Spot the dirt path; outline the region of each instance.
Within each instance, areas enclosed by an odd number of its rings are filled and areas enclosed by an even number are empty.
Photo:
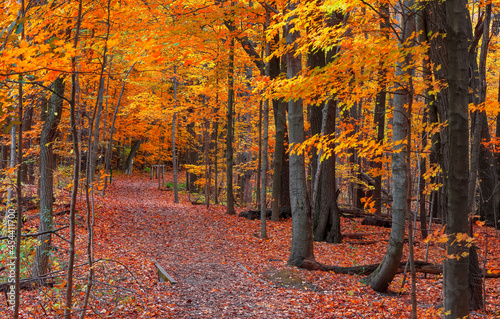
[[[346,318],[386,318],[409,317],[411,312],[408,281],[403,295],[381,295],[360,284],[357,276],[338,275],[319,271],[307,271],[285,266],[290,251],[291,221],[268,222],[269,240],[258,239],[259,222],[226,215],[222,206],[205,207],[192,205],[181,196],[181,204],[174,204],[172,191],[157,191],[157,183],[146,178],[122,179],[115,181],[105,199],[99,199],[96,220],[96,257],[113,259],[125,265],[134,275],[134,279],[122,265],[110,262],[95,268],[101,280],[135,292],[109,289],[96,290],[93,311],[100,314],[95,318]],[[376,233],[376,244],[356,246],[346,243],[335,245],[315,242],[315,256],[321,263],[341,265],[357,265],[378,262],[385,251],[389,231],[360,225],[358,221],[343,220],[343,232],[359,231]],[[420,318],[440,318],[442,281],[439,277],[421,276],[416,284]],[[500,309],[494,309],[498,299],[498,280],[489,280],[486,285],[491,311],[500,318]],[[158,283],[153,257],[177,280],[178,284]],[[397,275],[390,289],[397,291],[401,289],[402,275]],[[417,258],[423,258],[425,244],[417,247]],[[431,252],[431,258],[436,261],[440,252],[436,249]]]
[[[174,204],[171,192],[157,191],[157,185],[146,179],[121,180],[114,183],[110,194],[106,196],[104,203],[107,213],[104,224],[97,223],[96,238],[104,240],[102,249],[114,253],[107,257],[126,261],[132,269],[136,268],[143,285],[150,288],[144,297],[149,303],[156,303],[153,308],[145,304],[144,310],[160,316],[164,315],[179,318],[277,318],[305,317],[307,305],[291,304],[297,296],[295,290],[277,288],[271,283],[265,282],[250,270],[255,267],[248,260],[253,259],[259,247],[254,251],[248,251],[248,229],[237,229],[217,207],[209,210],[202,206],[193,206],[189,204]],[[153,257],[179,282],[175,285],[157,283],[151,261]],[[237,217],[229,217],[230,221]]]

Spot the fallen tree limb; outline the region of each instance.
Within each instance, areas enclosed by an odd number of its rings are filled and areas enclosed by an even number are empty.
[[[30,237],[36,237],[40,235],[51,233],[55,233],[61,230],[69,227],[70,226],[66,226],[53,230],[38,233],[28,234],[21,234],[22,239],[23,238]],[[2,236],[4,237],[0,237],[0,240],[11,239],[11,237],[7,236]]]

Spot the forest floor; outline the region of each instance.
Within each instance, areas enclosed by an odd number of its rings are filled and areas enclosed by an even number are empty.
[[[286,265],[291,243],[291,219],[267,223],[269,239],[259,239],[260,222],[225,214],[225,207],[192,205],[183,194],[179,204],[174,204],[172,191],[159,191],[157,182],[145,177],[121,177],[113,182],[104,198],[96,197],[94,248],[96,277],[89,306],[88,316],[94,318],[396,318],[409,318],[411,313],[409,277],[401,290],[403,276],[398,274],[391,287],[392,294],[380,294],[361,284],[359,276],[298,269]],[[362,245],[351,243],[333,244],[315,243],[315,258],[325,264],[344,266],[355,266],[379,262],[385,253],[390,229],[361,225],[361,219],[342,219],[342,231],[372,233],[365,240],[375,240],[374,244]],[[60,278],[52,288],[24,291],[22,295],[22,318],[44,318],[61,317],[66,283]],[[442,305],[442,276],[417,274],[418,318],[439,318]],[[475,312],[474,318],[500,318],[500,279],[486,279],[487,313]],[[78,264],[86,263],[86,231],[85,210],[82,202],[78,216]],[[76,307],[80,306],[85,287],[86,265],[77,268],[75,297]],[[499,239],[498,235],[489,238],[488,246],[496,251],[488,256],[487,268],[500,268]],[[178,282],[174,284],[158,282],[154,259]],[[436,263],[442,258],[443,251],[438,244],[430,244],[429,261]],[[416,259],[424,260],[426,246],[417,233],[416,242]],[[485,227],[477,228],[480,260],[483,261]],[[60,265],[65,266],[66,252],[59,250]],[[60,216],[57,223],[66,223],[67,216]],[[62,242],[55,240],[56,246],[67,246]],[[0,309],[0,318],[6,313]],[[489,228],[490,237],[495,233]]]

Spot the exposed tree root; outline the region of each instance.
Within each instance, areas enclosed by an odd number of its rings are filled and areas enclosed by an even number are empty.
[[[364,275],[368,275],[374,271],[380,264],[372,264],[356,266],[345,267],[328,265],[322,264],[314,260],[304,259],[298,267],[304,269],[313,270],[332,271],[337,274]],[[429,263],[422,261],[415,261],[416,271],[420,273],[435,274],[442,274],[442,265],[437,265]],[[486,274],[484,270],[481,270],[485,278],[500,278],[500,272],[495,271],[491,272],[486,272]],[[405,270],[405,268],[409,271],[410,267],[406,267],[406,262],[401,262],[397,273],[403,273]]]

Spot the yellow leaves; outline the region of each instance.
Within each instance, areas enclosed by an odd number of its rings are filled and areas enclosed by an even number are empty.
[[[445,227],[447,226],[443,226],[441,229],[437,229],[424,240],[424,244],[425,243],[431,242],[444,243],[448,241],[448,237],[445,233],[444,235]]]
[[[500,102],[499,102],[495,100],[488,99],[487,101],[478,105],[476,105],[472,103],[469,104],[469,112],[480,112],[485,111],[488,115],[495,116],[499,113],[500,107]]]
[[[27,48],[29,45],[29,44],[26,40],[22,40],[19,44],[19,47],[23,49]]]

